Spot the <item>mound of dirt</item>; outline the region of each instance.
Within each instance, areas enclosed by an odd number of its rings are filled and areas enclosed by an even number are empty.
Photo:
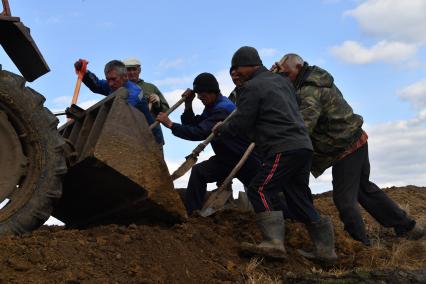
[[[303,225],[286,221],[286,246],[290,257],[285,261],[275,261],[267,259],[253,259],[239,255],[238,244],[242,241],[260,241],[260,235],[254,222],[253,215],[234,211],[225,211],[208,218],[190,218],[187,222],[169,227],[132,225],[128,226],[109,225],[83,230],[68,230],[61,227],[43,227],[29,235],[19,237],[11,236],[0,238],[0,283],[216,283],[279,283],[283,281],[291,283],[312,283],[321,279],[328,282],[336,281],[377,283],[379,281],[409,283],[415,282],[422,283],[426,282],[426,239],[411,241],[395,237],[392,230],[383,228],[364,212],[368,232],[373,241],[372,247],[366,247],[348,237],[344,231],[330,196],[326,194],[315,199],[316,207],[324,214],[331,215],[335,226],[336,250],[341,259],[334,267],[324,268],[298,255],[296,249],[312,247]],[[420,222],[426,223],[426,188],[410,186],[385,189],[396,202]]]

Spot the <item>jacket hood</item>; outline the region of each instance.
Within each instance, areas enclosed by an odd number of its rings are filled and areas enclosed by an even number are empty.
[[[333,76],[325,70],[320,68],[321,67],[313,66],[309,68],[307,78],[306,78],[304,83],[310,85],[321,87],[327,87],[329,88],[333,86],[334,80]]]

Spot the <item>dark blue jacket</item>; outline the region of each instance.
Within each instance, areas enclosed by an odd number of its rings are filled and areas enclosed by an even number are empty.
[[[128,103],[136,108],[143,113],[149,126],[154,122],[154,120],[149,110],[148,105],[147,99],[143,96],[142,89],[136,84],[128,80],[124,83],[123,87],[127,88],[128,94]],[[100,94],[107,96],[113,93],[107,81],[107,80],[98,79],[96,75],[89,71],[87,71],[83,78],[83,82],[92,92]],[[158,144],[163,145],[164,141],[160,126],[158,126],[152,130],[154,136]]]
[[[184,112],[181,117],[182,124],[173,123],[171,130],[174,135],[186,140],[197,141],[205,140],[211,133],[212,128],[216,123],[225,119],[236,107],[229,99],[220,94],[216,102],[213,106],[205,108],[201,115],[194,115],[192,110]],[[230,136],[224,137],[219,136],[214,138],[211,143],[212,148],[216,155],[236,162],[239,161],[249,144],[248,140],[238,136],[228,137]],[[253,160],[261,165],[253,153],[249,158],[247,162],[253,162]]]

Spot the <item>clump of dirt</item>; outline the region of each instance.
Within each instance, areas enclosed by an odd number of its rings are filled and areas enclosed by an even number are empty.
[[[289,256],[287,261],[275,261],[267,259],[253,259],[238,254],[238,244],[242,241],[260,241],[260,236],[252,214],[230,211],[221,212],[209,218],[190,218],[187,222],[169,227],[138,225],[121,226],[115,225],[102,226],[85,230],[68,230],[61,227],[43,227],[26,236],[9,236],[0,238],[0,283],[201,283],[245,283],[257,279],[258,283],[272,283],[278,281],[311,283],[320,279],[327,281],[340,281],[345,278],[348,283],[403,280],[410,282],[426,281],[426,239],[411,241],[396,237],[390,229],[384,229],[363,211],[368,231],[373,241],[372,247],[366,247],[348,237],[344,230],[329,194],[324,194],[315,199],[316,207],[324,214],[331,215],[335,226],[336,250],[341,259],[334,267],[322,267],[298,255],[296,249],[312,247],[303,224],[286,221],[286,239],[285,243]],[[385,189],[396,202],[419,221],[426,223],[426,188],[410,186],[401,188]]]

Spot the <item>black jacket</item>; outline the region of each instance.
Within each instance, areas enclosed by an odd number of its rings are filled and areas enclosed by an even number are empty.
[[[264,157],[283,152],[300,149],[307,149],[312,150],[312,145],[302,117],[298,109],[295,91],[290,80],[279,75],[268,71],[263,65],[261,68],[254,73],[251,79],[244,83],[239,91],[239,95],[237,103],[238,107],[236,112],[231,119],[220,127],[219,132],[225,135],[229,135],[233,136],[247,134],[252,137],[258,148]]]

